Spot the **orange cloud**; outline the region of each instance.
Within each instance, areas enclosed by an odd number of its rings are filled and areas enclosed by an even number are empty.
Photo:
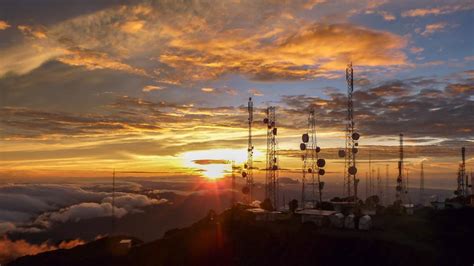
[[[121,25],[120,28],[123,31],[127,33],[136,33],[140,31],[144,27],[145,21],[141,20],[137,20],[135,21],[128,21]]]
[[[206,87],[205,88],[201,88],[201,91],[206,93],[210,93],[215,92],[215,89],[214,88]]]
[[[153,85],[148,85],[146,86],[141,90],[144,92],[148,92],[152,91],[161,90],[164,88],[159,86]]]
[[[106,54],[92,51],[82,50],[77,49],[68,51],[66,55],[58,58],[57,60],[66,64],[77,66],[83,66],[90,70],[99,69],[112,69],[131,73],[139,75],[148,76],[145,70],[133,67],[127,64],[123,63],[118,60],[111,58]]]
[[[0,30],[4,30],[10,27],[10,26],[6,21],[0,20]]]
[[[28,243],[24,240],[19,240],[13,241],[7,238],[8,237],[3,237],[3,239],[0,239],[0,263],[6,263],[20,257],[28,255],[33,255],[44,252],[59,249],[70,249],[79,245],[84,244],[84,241],[77,239],[69,241],[65,241],[61,242],[58,246],[51,245],[46,242],[38,245]]]
[[[43,39],[47,38],[46,32],[44,28],[40,27],[33,27],[26,25],[20,25],[17,27],[23,34],[31,36],[38,39]]]

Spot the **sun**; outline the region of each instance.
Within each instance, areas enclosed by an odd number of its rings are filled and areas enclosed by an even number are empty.
[[[186,152],[180,155],[183,161],[183,165],[194,172],[199,172],[204,177],[211,180],[214,180],[222,178],[232,170],[232,161],[234,161],[236,165],[242,165],[247,159],[247,153],[246,149],[212,149],[208,150],[203,150]],[[261,153],[255,152],[255,156]]]

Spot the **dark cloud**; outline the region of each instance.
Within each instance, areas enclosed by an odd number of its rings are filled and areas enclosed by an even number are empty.
[[[474,82],[467,80],[459,80],[454,83],[444,82],[440,89],[433,89],[432,84],[441,84],[441,82],[426,81],[411,81],[405,82],[397,80],[361,90],[356,88],[354,94],[354,105],[356,128],[365,136],[389,136],[403,132],[407,135],[415,137],[456,138],[465,139],[472,139],[474,128],[474,118],[471,114],[474,109],[474,102],[470,97],[474,89]],[[328,128],[335,129],[339,123],[341,131],[346,112],[346,96],[340,93],[332,93],[327,100],[318,97],[298,96],[284,96],[281,101],[290,108],[284,110],[286,116],[299,114],[301,122],[305,119],[304,112],[310,107],[315,108],[318,126],[323,129]],[[285,120],[290,120],[287,116]]]

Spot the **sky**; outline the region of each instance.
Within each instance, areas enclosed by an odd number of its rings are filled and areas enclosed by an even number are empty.
[[[299,146],[301,134],[305,133],[309,107],[315,108],[318,143],[327,162],[325,179],[336,186],[342,182],[343,162],[336,156],[339,148],[344,146],[344,126],[346,114],[346,94],[345,67],[352,61],[355,81],[354,106],[356,129],[360,134],[359,174],[367,172],[369,153],[374,171],[380,168],[383,174],[387,165],[395,181],[399,132],[405,135],[407,167],[416,184],[421,162],[425,165],[426,186],[454,189],[461,146],[467,147],[467,171],[474,169],[474,3],[468,0],[454,1],[327,1],[323,0],[269,1],[112,1],[2,0],[0,5],[0,180],[6,182],[87,180],[110,176],[114,168],[121,177],[157,178],[182,181],[226,176],[231,166],[222,162],[233,160],[240,165],[246,160],[247,130],[247,99],[253,97],[255,109],[254,137],[256,168],[264,168],[265,145],[264,109],[269,106],[276,106],[281,175],[300,179],[301,165]],[[261,181],[265,173],[258,169],[256,179]]]

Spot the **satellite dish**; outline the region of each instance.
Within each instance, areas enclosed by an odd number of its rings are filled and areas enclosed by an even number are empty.
[[[303,151],[306,150],[306,144],[305,143],[301,143],[300,145],[300,149]]]
[[[346,154],[345,150],[341,149],[338,151],[338,155],[341,159],[342,158],[346,156]]]
[[[317,162],[317,166],[320,167],[324,167],[326,163],[324,159],[318,159]]]
[[[357,173],[357,168],[354,166],[350,166],[348,170],[349,174],[354,175]]]
[[[318,154],[321,150],[321,148],[320,147],[316,147],[316,151]]]
[[[302,135],[302,141],[305,143],[309,142],[309,135],[306,133]]]
[[[325,170],[323,169],[319,169],[318,174],[322,176],[326,175],[325,174]]]
[[[250,191],[249,187],[245,186],[242,188],[242,193],[246,195],[250,193]]]
[[[352,139],[355,140],[359,140],[360,136],[360,134],[356,132],[355,131],[352,135]]]
[[[354,153],[355,155],[358,151],[358,148],[352,148],[353,155]]]
[[[242,172],[242,177],[245,177],[243,178],[247,177],[247,173],[246,172]]]

